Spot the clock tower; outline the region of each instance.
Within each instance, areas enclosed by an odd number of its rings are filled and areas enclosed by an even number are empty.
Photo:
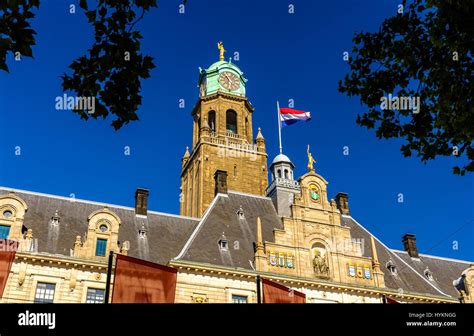
[[[256,138],[253,137],[252,116],[254,109],[246,96],[245,85],[247,81],[238,67],[230,61],[224,61],[224,48],[221,41],[218,45],[220,52],[220,60],[206,69],[200,69],[198,84],[200,91],[200,96],[192,111],[193,123],[193,139],[191,151],[187,148],[182,160],[180,210],[180,214],[186,216],[201,217],[214,198],[216,193],[226,189],[263,196],[268,183],[267,156],[264,139],[259,128]],[[219,189],[215,186],[219,179]]]

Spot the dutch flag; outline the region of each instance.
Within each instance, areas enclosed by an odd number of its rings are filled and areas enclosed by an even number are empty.
[[[299,121],[307,121],[311,120],[311,117],[310,112],[288,108],[281,108],[279,109],[280,117],[281,127],[285,127],[293,124]]]

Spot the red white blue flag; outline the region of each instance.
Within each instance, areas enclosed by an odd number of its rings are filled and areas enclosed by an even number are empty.
[[[310,112],[288,108],[281,108],[279,109],[280,117],[281,127],[285,127],[293,124],[299,121],[307,121],[311,120],[311,117]]]

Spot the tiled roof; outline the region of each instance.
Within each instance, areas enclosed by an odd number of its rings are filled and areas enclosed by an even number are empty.
[[[87,218],[93,212],[107,207],[119,216],[122,222],[119,235],[119,242],[130,241],[129,255],[135,257],[166,265],[172,259],[236,268],[253,269],[254,250],[257,217],[261,217],[263,241],[274,241],[273,230],[283,228],[282,221],[278,215],[270,198],[229,191],[226,195],[218,194],[202,218],[200,219],[148,211],[148,217],[136,216],[133,208],[43,194],[0,187],[0,195],[6,194],[12,191],[29,205],[24,224],[28,228],[33,229],[34,237],[38,239],[38,251],[69,256],[73,247],[76,236],[84,236],[88,225]],[[469,262],[449,259],[420,254],[419,258],[411,258],[406,252],[390,249],[374,236],[380,264],[385,276],[385,284],[388,288],[413,293],[420,293],[457,298],[458,294],[451,283],[469,266]],[[364,240],[363,255],[371,258],[370,233],[352,217],[343,215],[340,224],[350,227],[352,238]],[[55,233],[50,230],[50,220],[57,209],[60,217],[59,233]],[[145,239],[139,237],[139,231],[143,224],[147,232]],[[396,274],[391,273],[386,266],[389,261],[396,267]],[[220,239],[227,239],[227,249],[222,249],[218,243]],[[426,268],[431,272],[433,279],[429,280],[425,274]]]
[[[28,206],[28,210],[25,216],[24,225],[29,229],[33,229],[34,238],[38,238],[38,251],[69,256],[74,245],[76,235],[83,237],[87,231],[88,223],[87,219],[90,214],[105,207],[117,214],[121,220],[119,242],[130,241],[129,255],[135,257],[158,263],[165,264],[172,258],[176,256],[198,222],[198,219],[152,212],[148,212],[148,216],[146,220],[135,215],[135,210],[131,208],[43,194],[13,190],[15,194],[24,200]],[[59,231],[56,235],[50,228],[50,220],[57,209],[60,217]],[[142,225],[145,224],[147,231],[147,239],[139,238],[138,232]],[[12,189],[1,187],[0,195],[9,193]]]
[[[227,195],[218,194],[218,196],[205,213],[201,222],[186,245],[181,252],[177,259],[214,264],[224,266],[252,269],[252,264],[254,257],[254,244],[256,243],[257,217],[261,217],[263,241],[273,241],[273,230],[284,228],[270,198],[237,193],[230,191]],[[218,243],[223,234],[228,242],[228,250],[221,249]],[[239,217],[238,212],[241,208],[243,216]]]
[[[374,238],[381,269],[384,273],[385,285],[389,288],[405,292],[433,294],[439,296],[450,296],[456,298],[460,295],[452,285],[453,280],[459,278],[462,272],[469,267],[469,262],[456,260],[450,260],[421,254],[419,258],[411,258],[406,252],[390,249],[381,242],[374,235]],[[372,257],[372,253],[370,243],[370,238],[371,234],[361,225],[350,216],[341,216],[342,224],[351,228],[351,236],[356,239],[360,239],[364,242],[363,251],[363,255],[367,257]],[[389,261],[396,267],[396,274],[392,273],[386,266]],[[432,280],[428,279],[424,272],[428,268],[434,279]]]

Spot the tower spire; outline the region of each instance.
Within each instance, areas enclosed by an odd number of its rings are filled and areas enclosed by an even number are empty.
[[[265,250],[263,241],[262,232],[261,221],[260,217],[257,217],[257,234],[256,243],[255,256],[254,254],[255,260],[255,269],[258,271],[266,271],[267,265],[268,263],[267,258],[265,254]]]
[[[261,255],[264,249],[263,243],[262,230],[261,225],[261,221],[260,217],[257,217],[257,239],[256,246],[257,254],[260,255]]]
[[[384,275],[380,268],[380,263],[379,261],[374,238],[371,234],[370,238],[370,242],[372,254],[372,269],[374,278],[374,282],[376,287],[384,287],[385,285],[384,279]]]

